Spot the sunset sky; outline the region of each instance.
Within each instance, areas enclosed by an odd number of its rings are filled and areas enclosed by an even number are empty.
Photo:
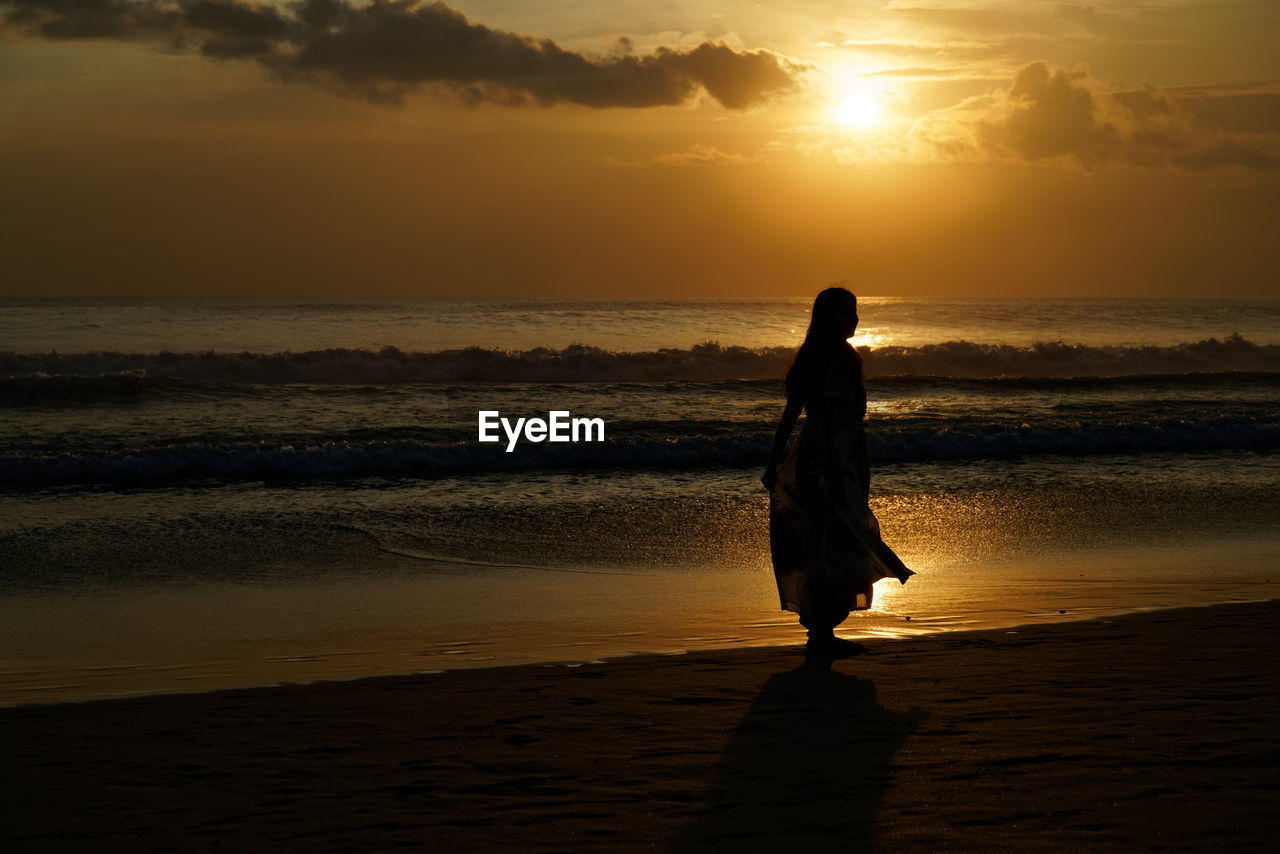
[[[1160,2],[738,2],[734,0],[452,0],[447,4],[318,0],[272,4],[223,0],[0,0],[0,296],[798,296],[837,279],[868,295],[1276,296],[1280,291],[1280,7],[1274,0],[1164,0]]]

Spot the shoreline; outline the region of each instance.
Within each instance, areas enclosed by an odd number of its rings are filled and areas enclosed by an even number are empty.
[[[157,697],[181,697],[231,690],[242,691],[521,667],[577,666],[623,663],[640,659],[802,647],[803,631],[792,613],[774,610],[751,616],[746,623],[728,621],[724,607],[702,614],[703,622],[667,610],[661,622],[648,621],[648,632],[632,616],[615,615],[624,622],[615,634],[584,625],[574,637],[544,624],[513,624],[485,640],[474,639],[479,626],[445,628],[434,640],[411,637],[417,626],[392,626],[391,636],[347,641],[350,648],[315,648],[300,640],[261,646],[257,636],[234,638],[234,643],[202,649],[177,646],[181,653],[168,659],[140,660],[136,650],[101,654],[96,659],[72,658],[43,662],[43,668],[11,662],[0,697],[0,712],[35,705],[62,705]],[[1185,592],[1165,584],[1164,595],[1149,595],[1159,604],[1137,605],[1103,601],[1066,601],[1064,610],[1047,606],[1019,611],[908,615],[877,609],[852,613],[836,634],[859,642],[904,641],[978,632],[993,632],[1103,620],[1159,611],[1266,602],[1278,597],[1223,599],[1188,605]],[[43,600],[28,600],[25,618],[38,628],[57,623],[89,623],[101,606],[91,600],[73,600],[92,609],[88,621],[81,614],[33,611]],[[124,622],[146,619],[149,613],[169,613],[179,593],[144,593]],[[198,612],[225,613],[230,600],[214,599],[212,605],[198,588],[189,602],[175,612],[195,618]],[[272,613],[298,594],[292,589],[264,599],[260,591],[234,590],[235,596],[254,599]],[[746,604],[739,600],[730,603],[728,614]],[[216,632],[216,622],[201,628]]]
[[[451,850],[694,850],[716,844],[872,851],[879,847],[1035,850],[1061,846],[1099,850],[1265,850],[1280,828],[1273,771],[1280,754],[1280,600],[1167,609],[1092,620],[864,641],[867,654],[830,663],[806,662],[796,645],[617,659],[601,664],[518,666],[189,694],[10,707],[0,728],[10,771],[5,778],[7,850],[125,850],[229,844],[236,850],[374,850],[425,843]]]
[[[617,632],[608,632],[603,625],[583,625],[572,635],[552,623],[511,623],[495,634],[487,627],[458,625],[424,639],[419,625],[391,623],[383,636],[348,639],[348,648],[318,647],[306,638],[263,644],[260,632],[202,648],[177,645],[171,658],[140,659],[140,650],[106,648],[94,658],[64,656],[35,664],[19,657],[6,668],[7,683],[0,689],[0,711],[36,705],[57,705],[156,697],[179,697],[231,690],[253,690],[528,666],[570,666],[610,664],[646,658],[728,653],[740,650],[787,649],[803,645],[803,630],[790,612],[772,610],[733,620],[753,604],[740,596],[698,616],[664,610],[662,621],[613,611]],[[836,633],[858,642],[903,641],[984,631],[992,632],[1093,621],[1159,611],[1272,601],[1268,597],[1220,599],[1189,605],[1181,584],[1164,584],[1162,592],[1146,591],[1143,595],[1157,605],[1135,605],[1117,601],[1041,595],[1039,606],[998,612],[961,608],[953,614],[903,614],[882,602],[872,611],[854,612]],[[144,592],[140,598],[109,599],[117,623],[132,627],[156,614],[178,614],[180,619],[205,620],[205,614],[237,613],[236,601],[248,601],[270,615],[287,608],[298,595],[296,588],[273,593],[229,587],[233,600],[197,587],[190,591]],[[24,620],[39,632],[26,643],[38,641],[49,624],[95,625],[103,606],[91,599],[71,599],[71,607],[89,611],[61,611],[56,599],[25,600],[24,613],[7,615]],[[357,588],[324,588],[306,607],[332,607],[332,591]],[[394,581],[377,603],[378,607],[403,591]],[[199,626],[209,637],[230,623],[214,622]],[[880,594],[888,601],[899,593],[896,584]],[[162,630],[172,630],[175,617],[163,617]],[[1058,610],[1047,603],[1056,597],[1066,608]],[[106,641],[100,626],[93,632],[99,643]],[[416,590],[403,594],[406,601],[422,594]],[[713,595],[714,577],[702,593]],[[494,592],[492,585],[479,590],[479,596]]]

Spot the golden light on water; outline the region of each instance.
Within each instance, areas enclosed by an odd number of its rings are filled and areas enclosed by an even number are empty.
[[[894,336],[882,333],[879,329],[874,329],[870,330],[858,330],[853,337],[849,339],[851,344],[855,346],[872,346],[870,347],[882,346],[890,343],[894,340]]]

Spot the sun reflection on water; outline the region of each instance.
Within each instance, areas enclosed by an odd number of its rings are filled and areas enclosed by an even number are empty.
[[[875,327],[858,330],[850,341],[855,346],[860,346],[875,347],[887,345],[894,340],[894,336],[886,334]]]

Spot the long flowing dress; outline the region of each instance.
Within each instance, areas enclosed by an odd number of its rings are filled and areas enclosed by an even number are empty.
[[[863,423],[866,412],[866,394],[856,356],[850,351],[849,358],[835,358],[822,382],[805,400],[806,423],[798,440],[779,468],[770,503],[770,533],[772,558],[782,609],[797,612],[805,628],[822,630],[839,625],[851,611],[870,608],[874,582],[892,576],[904,583],[913,573],[881,539],[878,521],[869,507],[866,489],[857,476],[859,459],[865,461],[866,443]],[[823,458],[823,431],[832,431],[832,454]]]

